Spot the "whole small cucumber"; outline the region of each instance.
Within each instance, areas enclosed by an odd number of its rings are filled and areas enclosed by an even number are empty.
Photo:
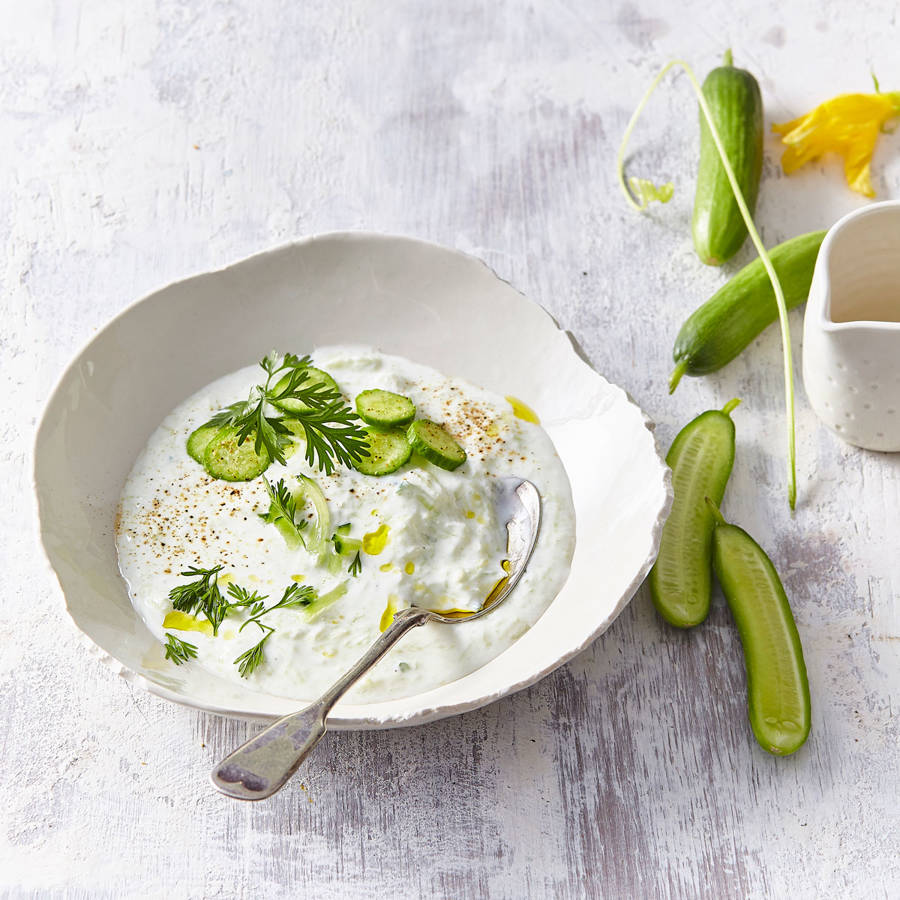
[[[811,721],[810,693],[801,642],[783,585],[770,559],[752,537],[742,529],[726,522],[714,505],[712,511],[716,521],[713,545],[714,568],[736,623],[744,651],[747,679],[749,720],[756,739],[765,750],[776,755],[788,755],[799,749],[808,737]]]
[[[717,370],[739,355],[753,339],[779,317],[773,288],[762,261],[758,258],[743,268],[685,321],[675,340],[673,355],[676,366],[670,379],[670,392],[674,391],[683,374],[697,376]],[[782,286],[787,307],[794,308],[807,300],[819,250],[826,232],[817,231],[795,237],[773,248],[769,254]]]
[[[672,470],[673,505],[662,532],[658,557],[649,575],[651,596],[657,610],[666,621],[677,627],[688,628],[702,623],[708,615],[711,597],[713,513],[704,500],[709,497],[721,502],[733,464],[735,448],[735,428],[729,414],[740,401],[731,400],[722,410],[708,410],[687,424],[676,437],[665,459]]]
[[[702,85],[702,91],[710,108],[712,118],[751,215],[755,210],[763,159],[763,106],[759,86],[752,73],[732,66],[731,50],[725,54],[725,64],[711,71]],[[729,259],[740,249],[748,232],[706,120],[701,110],[700,119],[700,153],[692,225],[694,248],[703,263],[710,265],[720,265]]]

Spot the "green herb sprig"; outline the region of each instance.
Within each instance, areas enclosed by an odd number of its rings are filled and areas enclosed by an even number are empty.
[[[218,574],[224,567],[220,565],[210,569],[203,569],[192,566],[179,574],[184,577],[200,576],[197,580],[171,589],[168,596],[174,610],[192,614],[199,610],[212,625],[214,637],[218,633],[218,629],[228,612],[229,603],[222,595],[218,585]]]
[[[238,665],[239,675],[244,678],[249,677],[264,660],[264,647],[266,642],[275,630],[270,628],[258,643],[234,660],[234,664]]]
[[[197,647],[194,645],[182,640],[170,633],[166,633],[165,655],[165,659],[170,660],[176,665],[180,665],[189,660],[197,657]]]
[[[235,583],[228,584],[227,593],[234,599],[229,602],[228,613],[233,609],[237,609],[248,608],[251,616],[258,614],[264,607],[264,603],[268,595],[259,595],[256,591],[250,592]]]
[[[330,474],[338,463],[348,466],[368,455],[366,435],[356,414],[333,387],[310,377],[311,360],[309,356],[283,355],[273,352],[264,357],[259,364],[267,375],[265,383],[254,386],[247,401],[230,404],[212,417],[207,424],[214,427],[232,426],[238,429],[237,441],[239,445],[253,435],[255,452],[261,456],[265,452],[271,460],[285,464],[285,450],[292,442],[291,422],[305,440],[305,458],[310,466]]]
[[[316,590],[310,586],[292,583],[284,592],[280,600],[269,608],[264,608],[264,604],[259,604],[257,610],[251,610],[251,616],[240,626],[239,633],[248,625],[252,623],[256,624],[264,633],[259,642],[236,658],[233,663],[238,666],[240,676],[246,678],[251,674],[263,663],[265,658],[264,649],[266,642],[275,630],[275,628],[261,621],[262,617],[278,609],[302,608],[311,605],[317,596]]]
[[[304,499],[302,493],[298,495],[291,492],[282,478],[274,486],[263,476],[264,483],[270,499],[270,505],[267,512],[259,515],[262,520],[269,524],[274,524],[284,539],[289,549],[296,549],[301,545],[305,547],[306,543],[301,533],[308,523],[305,518],[298,518],[298,503]]]
[[[234,660],[242,677],[246,678],[265,661],[264,645],[276,629],[262,619],[270,613],[284,609],[306,609],[320,598],[315,588],[297,583],[290,584],[277,602],[267,607],[265,602],[269,597],[230,582],[223,597],[218,585],[218,574],[224,567],[220,565],[209,569],[191,567],[180,574],[187,577],[200,576],[194,581],[185,585],[178,585],[168,593],[174,609],[187,613],[202,612],[213,626],[213,636],[227,616],[239,610],[247,612],[248,617],[237,630],[239,634],[247,625],[254,624],[264,633],[259,642]],[[178,665],[197,657],[197,647],[178,638],[170,633],[166,633],[165,658]],[[326,596],[329,603],[341,596],[342,592],[336,589]]]

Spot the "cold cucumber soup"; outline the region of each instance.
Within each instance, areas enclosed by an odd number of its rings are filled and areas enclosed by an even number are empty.
[[[162,645],[167,665],[199,666],[258,691],[304,701],[316,698],[360,657],[400,610],[414,604],[439,611],[477,612],[504,577],[506,533],[494,504],[498,479],[511,474],[531,480],[541,492],[543,524],[528,571],[507,601],[479,620],[454,626],[428,624],[409,633],[347,696],[354,703],[376,702],[418,694],[469,674],[508,648],[539,618],[566,581],[574,548],[574,512],[567,475],[549,437],[527,406],[414,362],[361,347],[325,347],[306,357],[271,354],[261,362],[216,380],[183,402],[159,425],[133,467],[122,493],[117,529],[119,563],[136,610]]]

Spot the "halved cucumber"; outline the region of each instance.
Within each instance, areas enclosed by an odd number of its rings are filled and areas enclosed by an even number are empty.
[[[446,470],[452,471],[464,463],[467,457],[466,452],[443,427],[431,421],[422,419],[412,422],[407,431],[407,439],[413,450],[430,462]]]
[[[327,372],[311,366],[306,369],[307,378],[303,383],[304,388],[320,383],[340,394],[340,390],[334,379]],[[274,404],[288,412],[304,412],[310,409],[309,405],[297,399],[289,398]],[[286,375],[277,382],[274,389],[275,396],[287,386],[290,375]]]
[[[202,425],[191,433],[188,438],[186,448],[189,455],[196,461],[202,465],[204,464],[204,454],[208,445],[220,430],[220,426]]]
[[[401,431],[367,431],[368,443],[367,448],[370,455],[354,462],[354,467],[363,474],[376,476],[385,475],[397,470],[409,460],[412,450],[405,434]]]
[[[360,393],[356,398],[356,410],[360,417],[369,424],[380,427],[390,427],[410,424],[415,417],[415,405],[408,397],[381,389],[370,389]]]
[[[250,435],[241,445],[237,443],[238,430],[231,426],[222,427],[205,448],[203,463],[207,471],[212,477],[228,481],[249,481],[257,477],[268,468],[270,461],[264,450],[259,456],[254,449],[254,436]]]

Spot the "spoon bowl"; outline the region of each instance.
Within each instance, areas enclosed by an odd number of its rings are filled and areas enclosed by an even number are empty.
[[[217,765],[211,774],[212,783],[220,792],[236,799],[262,800],[277,792],[289,780],[326,732],[326,717],[342,695],[368,671],[411,629],[432,622],[455,625],[474,620],[492,612],[508,597],[520,580],[534,549],[540,527],[541,515],[540,495],[534,484],[525,479],[506,478],[498,480],[497,508],[507,527],[506,575],[492,591],[479,610],[471,613],[442,614],[420,607],[412,606],[397,613],[388,627],[359,661],[315,702],[301,711],[282,717],[245,743]]]

